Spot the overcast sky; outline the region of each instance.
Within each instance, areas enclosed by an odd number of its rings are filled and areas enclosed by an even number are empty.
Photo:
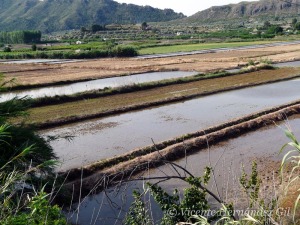
[[[181,12],[188,16],[193,14],[197,12],[208,8],[212,6],[223,5],[240,2],[243,0],[190,0],[115,0],[115,1],[123,3],[130,3],[140,5],[148,5],[159,8],[163,9],[166,8],[170,8],[177,12]],[[246,0],[249,1],[256,1],[254,0]]]

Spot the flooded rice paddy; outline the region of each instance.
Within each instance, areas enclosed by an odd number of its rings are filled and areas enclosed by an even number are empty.
[[[273,65],[280,68],[283,67],[299,67],[300,65],[300,61],[292,61],[290,62],[277,63]]]
[[[126,76],[107,78],[99,79],[90,81],[82,82],[78,82],[66,85],[53,86],[21,91],[17,91],[6,93],[0,95],[0,101],[5,101],[11,99],[15,97],[24,97],[26,96],[32,98],[51,97],[55,96],[70,95],[82,92],[97,90],[102,89],[109,87],[113,88],[136,84],[142,84],[140,83],[159,81],[167,79],[178,78],[190,76],[193,76],[200,73],[196,72],[176,71],[172,71],[170,72],[157,72],[138,74]]]
[[[60,170],[64,170],[89,164],[96,161],[124,153],[136,148],[147,146],[152,144],[152,138],[154,142],[159,142],[179,136],[188,133],[193,132],[226,122],[230,120],[289,102],[299,100],[299,84],[300,79],[295,79],[287,81],[226,92],[163,106],[145,110],[131,112],[104,118],[43,131],[43,135],[51,135],[74,136],[72,141],[61,139],[52,142],[52,146],[62,162]]]
[[[167,79],[178,78],[193,76],[201,72],[175,71],[171,71],[169,72],[156,72],[146,73],[124,76],[100,79],[88,81],[81,82],[77,82],[70,84],[30,89],[26,90],[16,91],[0,94],[0,102],[6,101],[11,99],[15,97],[23,98],[24,97],[37,98],[58,96],[69,95],[90,91],[102,89],[110,87],[113,88],[142,83],[159,81]],[[278,63],[274,64],[275,67],[300,67],[300,61],[292,61],[294,62]],[[236,68],[234,69],[230,69],[225,71],[232,73],[238,73],[242,68]]]
[[[174,162],[186,168],[195,176],[202,176],[206,166],[213,166],[215,173],[216,186],[212,178],[209,187],[215,194],[219,193],[221,198],[227,201],[232,201],[238,207],[237,203],[247,205],[248,201],[247,198],[242,198],[243,195],[239,185],[239,178],[241,174],[242,165],[244,165],[247,172],[251,166],[252,161],[257,161],[259,166],[259,171],[264,171],[261,175],[263,182],[262,189],[264,192],[274,194],[272,189],[273,181],[272,174],[277,174],[277,163],[273,166],[274,162],[280,162],[284,154],[279,155],[278,153],[282,146],[289,141],[285,136],[282,129],[287,125],[292,128],[297,137],[300,137],[300,117],[296,116],[289,119],[289,121],[278,124],[280,126],[271,126],[259,129],[258,131],[248,133],[237,138],[230,139],[213,146]],[[106,194],[102,193],[90,197],[84,200],[80,205],[81,210],[69,213],[72,222],[76,222],[77,215],[79,224],[122,224],[122,221],[128,210],[132,201],[132,191],[138,189],[143,190],[144,183],[135,181],[123,185],[121,189],[113,188],[107,190]],[[147,177],[174,176],[178,175],[170,166],[166,165],[155,169],[151,169],[135,177],[143,176]],[[184,182],[174,179],[160,184],[164,189],[171,193],[175,187],[181,190],[187,186]],[[151,205],[154,218],[159,219],[161,215],[157,206],[150,197]],[[209,198],[210,203],[214,208],[219,206],[213,199]],[[75,204],[72,209],[76,209],[79,205]],[[181,173],[184,177],[184,173]]]

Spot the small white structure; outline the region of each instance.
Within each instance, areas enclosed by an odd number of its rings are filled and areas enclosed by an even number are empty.
[[[80,41],[76,41],[77,46],[78,45],[82,44],[82,42]]]

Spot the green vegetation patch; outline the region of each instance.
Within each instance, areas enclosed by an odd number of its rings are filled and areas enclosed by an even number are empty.
[[[177,52],[186,52],[200,50],[212,49],[219,48],[223,48],[240,47],[253,45],[260,44],[266,44],[271,42],[269,41],[257,41],[253,42],[243,42],[223,43],[203,43],[193,44],[181,45],[163,46],[155,47],[143,48],[139,50],[140,55],[149,54],[159,54]]]

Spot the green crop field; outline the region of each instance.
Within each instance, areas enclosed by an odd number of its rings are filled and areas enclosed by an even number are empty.
[[[155,47],[143,48],[139,50],[140,55],[151,54],[160,54],[167,53],[180,52],[184,52],[209,49],[231,47],[237,47],[254,45],[259,44],[265,44],[273,42],[271,41],[256,41],[252,42],[243,42],[223,43],[205,43],[193,44],[181,45],[163,46]]]

